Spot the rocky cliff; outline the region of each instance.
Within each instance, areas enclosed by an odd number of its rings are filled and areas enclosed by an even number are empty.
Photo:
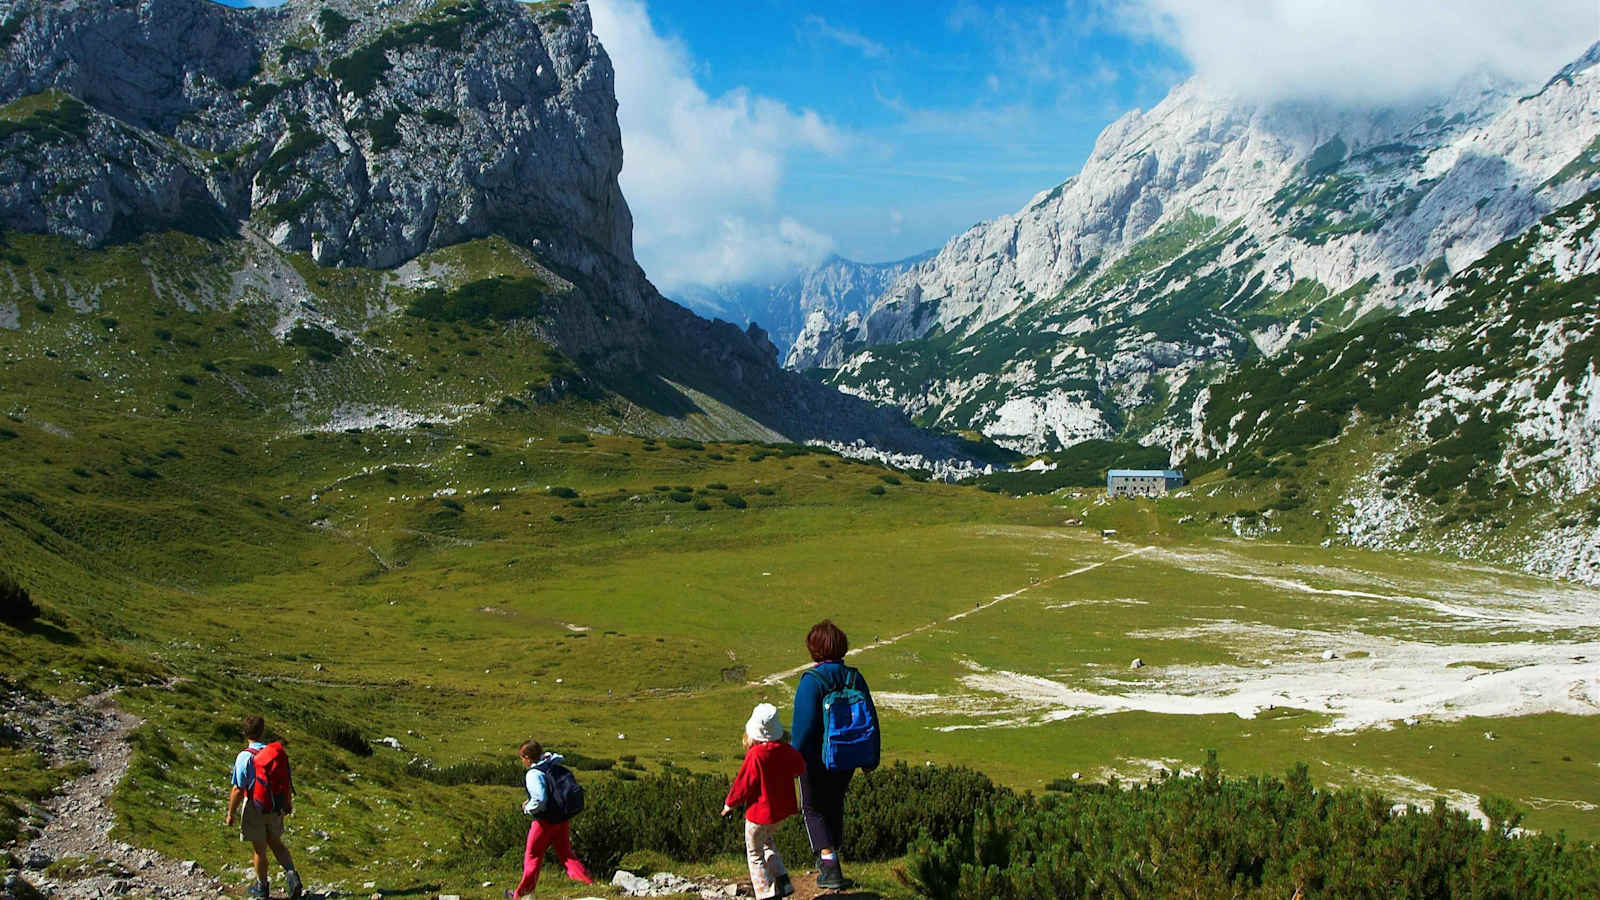
[[[430,252],[493,236],[509,241],[537,272],[525,319],[596,383],[664,413],[670,422],[710,398],[751,420],[743,436],[883,442],[903,451],[944,455],[953,445],[908,427],[902,418],[780,370],[764,332],[704,321],[660,297],[632,258],[630,213],[616,181],[623,163],[610,60],[593,33],[586,3],[502,0],[295,1],[274,9],[231,9],[203,0],[22,0],[11,5],[0,29],[0,227],[61,236],[91,250],[116,246],[151,232],[184,231],[224,244],[258,245],[329,268],[392,269]],[[474,270],[441,287],[486,283],[511,273]],[[399,277],[396,290],[436,287],[440,279]],[[373,315],[393,314],[408,298],[397,295]],[[204,302],[246,302],[239,293]]]
[[[1106,129],[1081,172],[1014,214],[975,226],[897,282],[859,322],[815,337],[808,360],[846,390],[899,405],[929,422],[980,429],[1001,442],[1030,451],[1113,434],[1168,441],[1199,389],[1233,364],[1368,317],[1425,304],[1449,275],[1600,182],[1600,50],[1599,45],[1528,96],[1492,83],[1463,85],[1452,97],[1423,107],[1374,111],[1244,103],[1188,81],[1150,112],[1132,111]]]

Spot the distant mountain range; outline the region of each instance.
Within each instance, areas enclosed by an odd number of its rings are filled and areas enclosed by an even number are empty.
[[[933,250],[899,261],[884,263],[860,263],[835,255],[779,280],[712,286],[687,286],[674,291],[672,298],[704,316],[719,318],[739,324],[758,324],[777,346],[780,359],[808,358],[809,354],[803,347],[793,347],[802,334],[824,334],[849,321],[858,321],[876,299],[914,266],[933,257]]]
[[[1080,174],[1037,196],[1019,212],[976,226],[897,279],[863,315],[802,334],[788,361],[862,397],[899,406],[925,425],[979,430],[999,443],[1032,453],[1100,437],[1172,444],[1180,438],[1200,391],[1241,363],[1279,354],[1299,341],[1428,304],[1458,271],[1600,183],[1600,44],[1529,95],[1489,81],[1461,86],[1452,97],[1428,105],[1375,111],[1240,102],[1190,80],[1150,111],[1130,112],[1105,130]]]

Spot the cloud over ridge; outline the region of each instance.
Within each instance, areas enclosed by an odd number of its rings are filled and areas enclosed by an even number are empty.
[[[1114,0],[1124,28],[1168,44],[1188,59],[1201,79],[1214,87],[1252,99],[1330,101],[1354,105],[1388,105],[1423,100],[1447,93],[1467,79],[1482,74],[1519,83],[1542,82],[1600,37],[1600,6],[1589,0],[1403,0]]]

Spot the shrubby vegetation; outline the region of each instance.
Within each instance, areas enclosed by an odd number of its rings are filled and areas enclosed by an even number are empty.
[[[42,612],[32,599],[28,591],[14,580],[10,575],[0,572],[0,622],[17,627],[23,627],[35,621]]]
[[[683,862],[705,862],[716,857],[742,853],[743,835],[736,816],[730,823],[718,815],[730,784],[727,778],[668,769],[660,773],[621,778],[585,779],[586,811],[573,821],[573,846],[593,871],[613,870],[628,853],[651,850]],[[858,774],[850,785],[844,846],[847,861],[882,861],[901,857],[920,833],[946,834],[971,823],[975,810],[1008,792],[972,770],[948,767],[911,767],[902,762],[873,772]],[[507,864],[521,856],[529,819],[513,808],[462,836],[463,853],[480,861]],[[798,816],[787,821],[779,833],[780,852],[797,868],[812,856]]]
[[[408,306],[407,315],[436,322],[502,322],[532,317],[539,312],[550,295],[550,287],[542,281],[532,277],[498,277],[470,282],[451,291],[440,288],[423,289]]]
[[[1285,898],[1293,896],[1360,897],[1579,897],[1600,893],[1600,847],[1555,836],[1522,834],[1519,815],[1505,801],[1484,798],[1488,829],[1441,802],[1430,809],[1400,808],[1375,792],[1354,789],[1318,790],[1301,764],[1285,777],[1223,778],[1213,753],[1202,771],[1190,776],[1167,776],[1133,787],[1056,781],[1046,796],[1019,795],[970,769],[899,764],[856,776],[849,791],[843,856],[857,863],[908,857],[907,875],[919,892],[941,900],[992,898],[1191,896]],[[658,774],[587,780],[588,808],[573,824],[577,852],[596,871],[614,868],[630,853],[649,850],[688,864],[741,853],[742,833],[717,815],[729,784],[726,778],[668,769]],[[528,820],[513,808],[463,836],[463,853],[486,863],[511,865],[523,846]],[[811,854],[798,819],[789,820],[779,832],[779,851],[798,868]],[[509,767],[498,775],[521,783]]]
[[[1224,779],[1212,753],[1203,771],[1188,777],[1169,777],[1125,790],[1118,785],[1061,785],[1066,790],[1041,797],[1005,795],[977,811],[970,824],[944,834],[932,832],[918,840],[910,853],[910,876],[924,894],[942,900],[986,898],[1184,896],[1385,898],[1392,897],[1579,897],[1600,892],[1600,848],[1549,836],[1520,834],[1519,817],[1504,800],[1484,799],[1489,829],[1438,801],[1432,809],[1395,810],[1390,800],[1368,790],[1316,790],[1302,764],[1282,779],[1263,777]]]

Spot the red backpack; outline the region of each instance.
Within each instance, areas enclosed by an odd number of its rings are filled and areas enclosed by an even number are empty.
[[[252,756],[254,776],[250,790],[250,800],[257,809],[263,812],[280,813],[288,812],[291,806],[292,785],[289,760],[281,742],[274,742],[261,748],[249,750]]]

